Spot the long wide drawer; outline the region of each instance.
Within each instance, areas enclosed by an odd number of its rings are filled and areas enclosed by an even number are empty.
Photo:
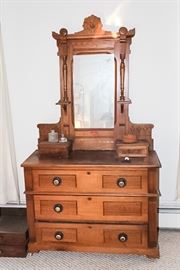
[[[120,170],[114,169],[116,170],[83,170],[79,171],[57,170],[33,170],[33,187],[34,191],[47,192],[101,192],[105,193],[114,192],[127,192],[146,193],[148,189],[147,180],[148,178],[147,173],[147,169],[124,169]]]
[[[35,224],[37,238],[36,239],[37,242],[47,243],[50,246],[56,245],[56,248],[61,248],[65,250],[74,246],[94,246],[105,247],[128,248],[147,248],[147,225],[129,225],[95,224],[69,224],[45,223],[40,222]]]
[[[35,213],[35,218],[38,220],[63,221],[61,220],[74,221],[85,221],[89,220],[100,221],[114,221],[147,222],[148,218],[148,197],[121,197],[99,196],[56,196],[34,195]]]

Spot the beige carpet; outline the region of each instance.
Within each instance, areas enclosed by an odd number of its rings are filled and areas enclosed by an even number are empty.
[[[37,253],[32,256],[29,255],[25,258],[0,258],[0,270],[40,270],[38,269],[47,270],[125,270],[123,269],[132,270],[180,270],[180,231],[162,230],[160,232],[160,251],[161,255],[160,259],[149,259],[143,256],[125,255],[100,254],[90,253],[61,252],[43,252]]]

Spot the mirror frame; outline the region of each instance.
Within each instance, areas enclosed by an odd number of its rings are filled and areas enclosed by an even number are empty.
[[[67,29],[61,28],[59,33],[52,32],[53,37],[57,42],[60,70],[60,95],[61,99],[57,102],[61,107],[60,131],[68,138],[72,139],[73,143],[73,150],[114,150],[114,142],[122,137],[128,127],[129,120],[128,113],[128,107],[130,103],[130,100],[128,96],[128,89],[124,88],[125,77],[126,66],[129,60],[131,39],[135,34],[135,29],[130,30],[128,31],[126,27],[121,27],[118,32],[114,33],[103,29],[100,18],[92,15],[84,19],[82,31],[69,35]],[[114,124],[114,128],[110,129],[75,129],[74,124],[73,88],[73,56],[80,54],[98,54],[100,53],[107,53],[114,54],[115,62],[115,97]]]

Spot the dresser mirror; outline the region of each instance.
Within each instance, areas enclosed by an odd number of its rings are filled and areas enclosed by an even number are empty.
[[[74,115],[74,123],[75,129],[108,128],[114,128],[114,116],[115,82],[115,69],[114,54],[90,54],[88,55],[75,55],[73,58],[73,81]]]
[[[129,106],[131,102],[129,95],[128,83],[129,77],[128,71],[130,51],[132,39],[135,34],[135,29],[129,30],[123,26],[115,33],[104,30],[100,18],[92,15],[84,19],[83,30],[69,35],[67,28],[61,28],[59,33],[53,32],[52,34],[57,44],[60,69],[60,99],[57,103],[60,107],[60,118],[58,123],[52,124],[38,124],[40,138],[39,136],[38,147],[40,154],[48,154],[57,155],[63,158],[68,157],[72,151],[81,150],[113,150],[118,158],[123,156],[140,157],[147,156],[148,152],[153,147],[151,133],[153,125],[149,124],[133,124],[129,118]],[[52,136],[56,134],[61,137],[60,142],[57,139],[54,144],[48,141],[48,135],[51,130],[55,131]]]

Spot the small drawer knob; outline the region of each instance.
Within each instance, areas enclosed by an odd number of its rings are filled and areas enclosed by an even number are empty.
[[[54,207],[54,211],[57,213],[59,213],[63,211],[63,206],[60,204],[55,204]]]
[[[0,250],[0,255],[4,254],[3,253],[3,250],[1,248]]]
[[[54,235],[56,240],[62,240],[64,236],[63,232],[59,232],[59,231],[54,234],[56,235]]]
[[[59,177],[54,177],[52,181],[52,182],[54,186],[58,186],[62,183],[62,179]]]
[[[127,182],[125,178],[119,178],[117,181],[117,183],[118,187],[123,188],[126,186]]]
[[[119,241],[122,242],[126,242],[128,239],[128,237],[126,233],[120,233],[118,237]]]

